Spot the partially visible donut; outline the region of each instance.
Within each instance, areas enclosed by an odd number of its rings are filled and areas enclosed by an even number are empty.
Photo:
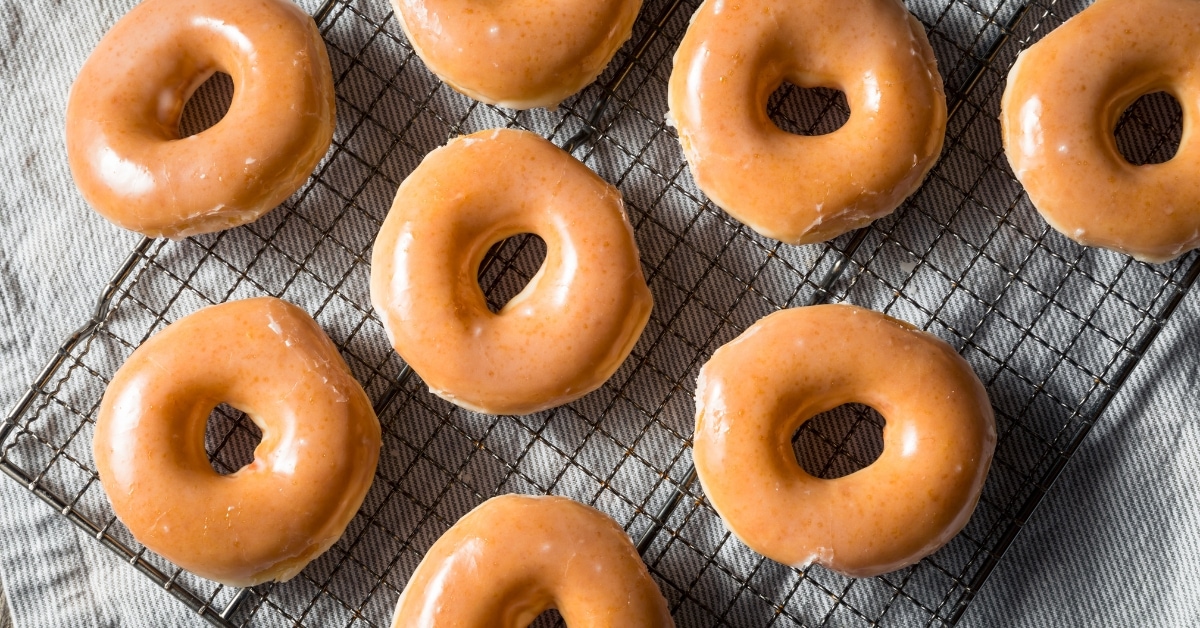
[[[231,586],[243,587],[292,578],[340,537],[371,486],[380,448],[380,428],[371,403],[328,337],[308,314],[292,304],[273,298],[256,298],[208,307],[174,322],[142,344],[117,371],[102,397],[92,447],[101,483],[118,517],[140,543],[191,573]],[[219,475],[209,463],[204,444],[209,413],[221,402],[245,412],[263,432],[252,462],[230,475]]]
[[[1081,244],[1112,249],[1151,263],[1166,262],[1200,246],[1200,139],[1192,130],[1200,115],[1200,4],[1191,0],[1099,0],[1022,53],[1011,70],[1002,102],[1001,118],[1006,156],[1034,206],[1054,229]],[[1183,107],[1184,131],[1177,155],[1163,164],[1132,166],[1118,150],[1113,132],[1123,112],[1142,95],[1160,91],[1171,93]]]
[[[696,394],[695,467],[706,496],[734,534],[754,550],[778,562],[800,568],[814,562],[849,576],[866,578],[912,564],[943,546],[966,525],[980,496],[996,444],[994,416],[986,392],[968,364],[944,341],[882,314],[843,304],[788,309],[765,317],[734,340],[717,350],[700,371]],[[798,428],[813,416],[850,402],[868,404],[886,419],[883,451],[877,460],[855,473],[836,479],[819,479],[808,474],[797,463],[790,440]]]
[[[429,69],[454,89],[481,102],[517,109],[552,108],[596,79],[630,35],[641,5],[641,0],[572,0],[549,5],[537,0],[505,0],[482,2],[475,0],[392,0],[395,14],[410,43]]]
[[[899,0],[857,0],[850,2],[823,0],[706,0],[695,14],[675,56],[668,92],[670,114],[697,185],[717,206],[762,235],[791,244],[818,243],[863,226],[894,211],[919,186],[940,155],[947,115],[942,83],[925,31]],[[785,80],[801,87],[830,87],[844,91],[851,113],[844,126],[825,136],[799,136],[780,130],[767,115],[768,98]]]
[[[335,121],[334,85],[326,50],[313,19],[288,0],[146,0],[117,22],[92,52],[72,86],[67,108],[66,137],[69,162],[77,187],[94,209],[118,226],[153,237],[179,238],[226,229],[253,221],[282,202],[304,183],[330,145]],[[200,133],[180,140],[179,123],[184,105],[196,89],[216,72],[225,72],[233,78],[234,98],[223,120]]]
[[[393,621],[393,628],[525,628],[541,613],[554,607],[570,628],[670,628],[674,625],[663,597],[625,531],[605,514],[566,498],[508,495],[492,498],[468,513],[435,542],[412,575],[398,602]]]
[[[371,299],[394,347],[434,393],[466,409],[495,414],[528,414],[573,401],[604,384],[629,354],[648,320],[653,300],[642,273],[637,247],[618,191],[569,154],[531,132],[500,129],[463,136],[430,153],[402,184],[377,239],[372,254]],[[547,248],[545,262],[525,288],[496,313],[490,311],[476,276],[491,245],[524,232],[543,237]]]

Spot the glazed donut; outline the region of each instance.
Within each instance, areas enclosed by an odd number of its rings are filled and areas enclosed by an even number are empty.
[[[778,562],[801,568],[814,562],[850,577],[865,577],[886,573],[914,563],[946,544],[967,523],[980,495],[996,443],[995,422],[986,392],[968,364],[940,339],[879,313],[845,304],[788,309],[765,317],[715,353],[702,369],[697,383],[694,464],[706,496],[733,533],[752,549]],[[886,418],[883,452],[875,462],[848,476],[830,480],[811,477],[797,463],[791,444],[793,434],[806,420],[851,401],[869,405]]]
[[[533,133],[514,130],[492,130],[461,137],[430,153],[402,184],[374,245],[370,289],[372,302],[396,351],[438,396],[470,410],[494,414],[528,414],[572,401],[601,386],[627,357],[648,320],[653,301],[641,270],[638,252],[619,192],[567,153]],[[490,312],[476,276],[490,245],[529,231],[546,240],[546,260],[527,286],[497,313]]]
[[[592,0],[555,3],[552,8],[536,0],[511,0],[481,3],[476,0],[392,0],[395,14],[412,47],[430,70],[455,90],[477,101],[515,109],[552,108],[596,79],[631,33],[641,5],[641,0]]]
[[[1054,229],[1080,244],[1111,249],[1150,263],[1166,262],[1200,245],[1200,139],[1191,132],[1200,113],[1200,2],[1189,0],[1099,0],[1022,53],[1010,73],[1002,102],[1002,122],[1005,151],[1013,170],[1037,210]],[[1175,158],[1157,165],[1133,166],[1118,150],[1113,132],[1123,112],[1144,94],[1166,90],[1181,103],[1184,114],[1184,136]]]
[[[302,309],[276,298],[257,298],[207,307],[170,325],[142,344],[115,374],[101,401],[92,448],[101,483],[118,517],[141,544],[196,575],[231,586],[247,587],[271,580],[287,581],[337,540],[359,508],[372,481],[380,448],[380,427],[367,396],[321,328]],[[231,475],[220,476],[209,463],[205,449],[206,424],[212,409],[222,401],[246,413],[263,432],[253,461]]]
[[[674,626],[666,602],[624,530],[605,514],[566,498],[508,495],[492,498],[468,513],[435,542],[412,575],[398,602],[393,621],[393,628],[525,628],[543,611],[555,607],[570,628],[668,628]]]
[[[850,3],[825,0],[706,0],[696,12],[675,56],[668,89],[669,121],[675,125],[688,163],[699,188],[722,209],[762,235],[793,245],[826,241],[889,214],[918,188],[941,152],[947,115],[942,83],[932,51],[922,27],[898,0],[860,0]],[[768,98],[785,80],[801,87],[829,87],[844,91],[852,113],[844,127],[823,136],[798,136],[779,129],[767,115]]]
[[[117,22],[88,58],[71,88],[67,109],[66,136],[69,164],[77,186],[93,208],[116,225],[153,237],[179,238],[222,230],[251,222],[279,204],[302,185],[330,146],[335,120],[334,92],[330,64],[320,35],[312,19],[289,0],[146,0]],[[184,104],[201,84],[218,71],[230,74],[234,85],[233,101],[223,119],[201,133],[181,139],[178,130]]]

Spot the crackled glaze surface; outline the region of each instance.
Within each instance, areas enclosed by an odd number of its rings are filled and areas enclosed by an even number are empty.
[[[1166,262],[1200,245],[1200,144],[1192,134],[1200,107],[1200,3],[1193,0],[1099,0],[1022,53],[1010,72],[1002,103],[1003,139],[1008,160],[1038,211],[1055,230],[1082,244],[1112,249],[1148,262]],[[1118,151],[1113,131],[1123,112],[1144,94],[1167,91],[1183,106],[1183,137],[1176,156],[1163,164],[1132,166]]]
[[[845,304],[788,309],[766,317],[717,351],[701,370],[697,385],[694,460],[705,494],[731,530],[751,548],[780,563],[800,567],[814,562],[855,578],[881,574],[912,564],[946,544],[967,522],[979,498],[996,443],[994,416],[986,392],[968,364],[942,340],[882,314]],[[801,424],[816,415],[852,401],[869,405],[886,418],[883,452],[876,461],[851,475],[829,480],[811,477],[797,463],[790,440]]]
[[[546,3],[535,0],[392,0],[395,14],[415,51],[433,72],[459,92],[482,102],[518,109],[555,106],[596,79],[632,32],[632,27],[642,4],[641,0],[597,0]]]
[[[90,55],[72,86],[67,109],[66,136],[69,162],[77,187],[94,209],[119,226],[153,237],[179,238],[226,229],[253,221],[279,204],[302,185],[329,147],[336,117],[331,70],[323,42],[311,18],[288,0],[147,0],[118,21]],[[223,120],[200,133],[180,140],[178,127],[184,105],[195,89],[216,72],[225,72],[233,78],[234,97]]]
[[[666,602],[625,531],[607,515],[566,498],[509,495],[492,498],[463,517],[434,544],[411,577],[396,607],[393,628],[524,628],[546,609],[556,608],[570,628],[670,628],[674,626]]]
[[[137,348],[114,376],[102,399],[92,445],[100,479],[118,517],[142,544],[190,572],[227,585],[243,587],[292,577],[339,538],[362,502],[373,478],[380,447],[380,427],[368,398],[323,330],[301,308],[274,298],[256,298],[207,307],[166,327]],[[205,448],[206,423],[213,408],[224,402],[246,413],[263,432],[252,463],[229,475],[219,475],[209,463]]]
[[[686,157],[699,188],[725,211],[761,234],[793,245],[825,241],[889,214],[919,186],[939,155],[945,133],[946,103],[936,61],[921,24],[896,0],[857,0],[851,3],[822,0],[707,0],[700,6],[677,52],[669,84],[669,108]],[[785,80],[801,87],[830,87],[844,92],[852,113],[844,126],[825,136],[797,136],[779,129],[767,115],[768,98]]]
[[[430,153],[402,184],[377,239],[372,256],[371,299],[396,350],[436,394],[463,407],[492,414],[527,414],[570,402],[601,386],[627,357],[648,320],[652,302],[619,191],[568,154],[537,135],[522,131],[498,129],[461,137]],[[547,244],[546,260],[527,286],[497,313],[490,312],[476,276],[490,245],[522,233],[537,233]]]

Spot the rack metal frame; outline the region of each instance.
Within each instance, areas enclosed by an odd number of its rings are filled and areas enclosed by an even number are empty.
[[[630,42],[599,81],[555,111],[514,112],[477,104],[452,92],[424,69],[381,2],[327,0],[313,15],[325,34],[337,81],[339,121],[333,149],[298,195],[252,226],[182,241],[142,240],[106,285],[89,320],[65,341],[0,426],[0,469],[214,625],[387,625],[396,596],[428,545],[470,507],[499,492],[557,493],[595,505],[626,526],[667,598],[679,625],[954,625],[1200,275],[1200,254],[1157,266],[1076,246],[1041,222],[1004,163],[996,119],[1002,82],[1018,51],[1081,8],[1064,0],[909,0],[928,30],[948,89],[950,119],[944,156],[921,190],[892,216],[825,245],[794,248],[761,238],[720,212],[696,190],[663,116],[670,58],[697,0],[648,0]],[[690,462],[691,399],[696,371],[711,352],[765,313],[781,307],[847,300],[908,320],[954,344],[985,380],[997,411],[1000,442],[984,496],[969,526],[947,547],[915,566],[877,578],[853,580],[816,567],[795,570],[758,557],[730,536],[703,495]],[[92,466],[89,437],[102,388],[127,354],[161,327],[202,305],[261,294],[296,299],[328,330],[374,401],[386,442],[376,481],[362,509],[337,545],[290,582],[235,590],[198,579],[139,545],[111,512]],[[631,358],[601,390],[569,406],[527,417],[485,417],[454,408],[424,391],[416,377],[389,348],[365,294],[370,245],[397,184],[426,152],[453,135],[494,126],[516,126],[544,132],[623,190],[657,307]],[[845,406],[806,423],[795,439],[798,458],[822,478],[844,475],[878,456],[882,419],[867,407]],[[801,133],[831,132],[850,114],[838,93],[785,86],[769,102],[770,115],[783,128]],[[1177,117],[1161,114],[1171,103],[1152,97],[1130,109],[1117,127],[1118,140],[1141,161],[1169,156],[1182,131]],[[492,248],[479,277],[492,305],[502,304],[535,273],[544,252],[537,238],[515,237]],[[215,468],[231,471],[251,457],[258,431],[240,411],[221,405],[210,419],[207,445]]]

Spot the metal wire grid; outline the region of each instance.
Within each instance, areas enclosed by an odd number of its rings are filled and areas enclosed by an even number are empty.
[[[382,2],[335,0],[318,12],[337,79],[339,122],[334,148],[304,190],[253,226],[180,242],[144,241],[115,276],[91,322],[70,339],[0,429],[0,467],[216,625],[387,625],[396,597],[428,546],[467,510],[497,492],[558,493],[595,505],[621,522],[640,546],[680,625],[952,625],[1200,271],[1197,255],[1160,267],[1073,245],[1041,223],[1004,164],[996,119],[1004,75],[1022,45],[1081,8],[1051,1],[1024,5],[1012,0],[912,0],[909,5],[929,30],[953,109],[944,157],[922,190],[895,215],[826,246],[787,247],[752,234],[705,201],[688,174],[672,131],[663,124],[670,56],[698,2],[648,1],[632,41],[601,80],[554,112],[509,112],[473,103],[437,82],[414,55]],[[984,497],[970,525],[948,547],[913,567],[875,579],[850,580],[817,567],[799,571],[762,559],[730,537],[705,499],[690,467],[691,395],[697,371],[712,351],[771,310],[823,300],[848,300],[909,320],[955,344],[985,381],[996,407],[1001,437]],[[234,591],[186,574],[138,544],[113,515],[92,469],[90,448],[94,414],[105,383],[131,350],[163,326],[203,305],[263,294],[283,296],[311,312],[333,338],[376,405],[386,434],[377,478],[358,517],[334,547],[291,582]],[[602,389],[572,405],[527,417],[489,417],[460,410],[429,394],[389,347],[367,299],[369,248],[397,186],[427,152],[454,135],[495,126],[528,127],[568,146],[625,195],[657,307],[632,356]],[[867,407],[846,406],[810,421],[796,436],[796,453],[806,468],[825,477],[843,475],[877,456],[882,419]],[[1134,159],[1162,159],[1182,132],[1169,101],[1150,98],[1125,117],[1117,134]],[[812,133],[833,130],[848,114],[840,94],[788,87],[770,99],[771,116],[785,129]],[[496,248],[480,279],[493,306],[502,303],[534,274],[544,252],[537,238],[517,237]],[[234,470],[251,457],[258,430],[241,413],[222,405],[210,421],[207,445],[217,470]]]

